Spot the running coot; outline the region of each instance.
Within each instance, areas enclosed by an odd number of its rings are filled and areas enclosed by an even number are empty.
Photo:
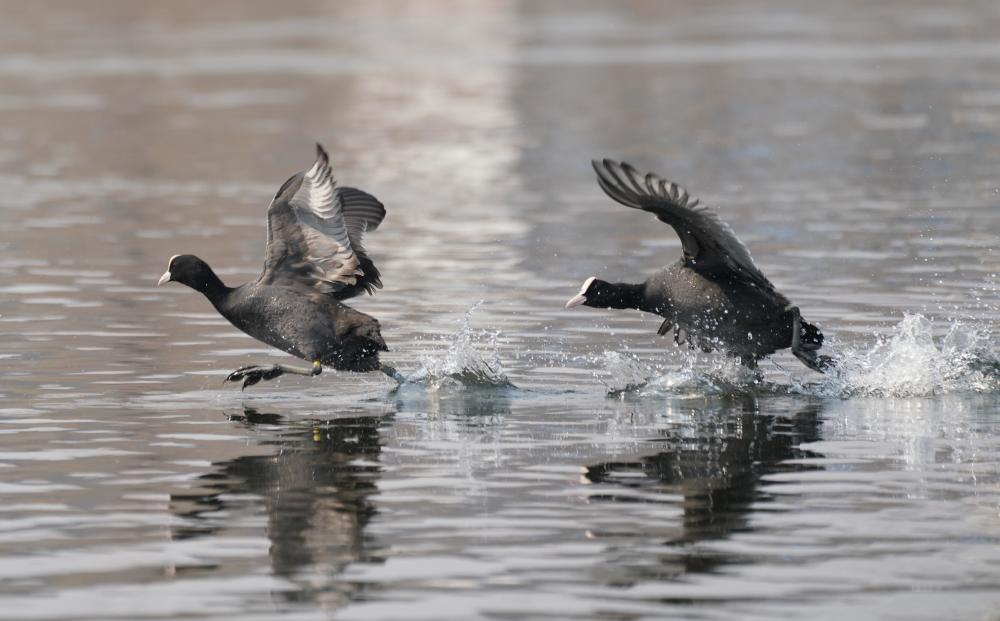
[[[194,255],[174,255],[158,284],[176,281],[203,293],[223,317],[250,336],[313,364],[309,369],[278,364],[243,366],[227,376],[226,381],[243,381],[242,388],[289,373],[310,376],[321,374],[323,364],[338,370],[364,372],[380,370],[397,379],[397,371],[380,363],[379,352],[389,351],[380,333],[379,321],[344,304],[342,300],[381,288],[380,274],[364,248],[364,233],[375,230],[386,216],[383,204],[371,195],[351,187],[336,187],[326,151],[317,143],[317,159],[308,171],[291,176],[279,189],[267,210],[268,230],[263,272],[257,280],[233,288],[227,287],[204,261]]]
[[[675,342],[708,351],[719,350],[740,359],[744,365],[753,368],[759,360],[781,349],[791,348],[794,355],[811,369],[822,372],[831,365],[831,358],[816,354],[823,342],[823,335],[817,327],[801,319],[799,309],[775,288],[755,265],[747,249],[715,212],[702,205],[682,188],[651,173],[642,176],[630,165],[606,159],[593,164],[599,185],[609,197],[626,206],[650,212],[675,229],[682,243],[683,257],[677,262],[653,274],[641,284],[611,283],[591,277],[584,282],[578,294],[566,303],[567,308],[583,305],[599,308],[637,309],[665,317],[657,333],[663,335],[672,329]]]

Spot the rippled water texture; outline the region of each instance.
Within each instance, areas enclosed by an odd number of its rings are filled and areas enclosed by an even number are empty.
[[[1000,55],[1000,15],[993,1],[756,2],[158,2],[54,0],[6,4],[0,35],[0,619],[668,619],[1000,619]],[[380,318],[402,386],[374,374],[284,378],[241,392],[221,379],[237,366],[288,359],[228,326],[202,297],[181,286],[154,287],[171,254],[196,252],[232,284],[254,277],[262,263],[265,207],[282,180],[310,164],[316,139],[329,148],[338,178],[381,197],[390,216],[368,240],[386,288],[355,306]],[[680,253],[672,230],[602,197],[588,164],[595,155],[622,158],[677,180],[722,212],[769,277],[825,332],[839,368],[820,377],[783,352],[752,375],[716,357],[681,350],[656,335],[657,318],[562,306],[588,276],[636,281]]]

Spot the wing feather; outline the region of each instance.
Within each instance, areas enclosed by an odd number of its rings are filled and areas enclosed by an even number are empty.
[[[268,209],[268,238],[264,271],[260,280],[266,284],[309,287],[341,299],[366,291],[370,293],[381,286],[380,275],[363,247],[364,232],[377,228],[386,214],[383,205],[373,196],[355,188],[337,187],[324,149],[317,143],[317,159],[310,169],[294,176],[284,183]]]
[[[754,262],[748,249],[714,210],[702,205],[683,188],[652,173],[642,175],[627,163],[605,159],[592,162],[599,185],[610,198],[626,206],[652,213],[674,228],[681,240],[685,260],[694,268],[718,275],[735,272],[769,289],[774,288]]]

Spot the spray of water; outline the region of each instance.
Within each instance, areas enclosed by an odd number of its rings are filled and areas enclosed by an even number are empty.
[[[933,323],[921,314],[907,314],[890,333],[866,344],[833,346],[837,351],[835,367],[823,376],[786,371],[787,382],[766,381],[762,374],[742,368],[736,361],[718,356],[707,357],[692,353],[683,357],[679,366],[653,367],[630,354],[606,352],[596,360],[599,371],[595,374],[605,385],[610,394],[636,393],[769,394],[794,394],[829,397],[882,396],[905,397],[947,394],[1000,392],[1000,358],[997,346],[988,331],[957,322],[950,324],[943,337],[935,338]]]
[[[431,390],[439,390],[443,388],[488,387],[512,386],[502,367],[498,342],[500,331],[477,330],[471,327],[472,315],[483,304],[481,299],[465,313],[458,330],[443,339],[441,351],[419,357],[419,367],[404,379],[406,384],[424,384]]]
[[[734,359],[717,356],[708,356],[691,352],[682,357],[680,366],[668,367],[664,365],[651,366],[630,353],[607,351],[598,359],[600,371],[594,374],[606,387],[609,395],[622,395],[631,393],[712,394],[741,394],[752,392],[761,386],[763,380],[760,373],[745,368]]]
[[[860,347],[845,346],[837,357],[837,366],[819,381],[803,384],[792,381],[792,391],[823,396],[886,396],[905,397],[960,393],[984,393],[1000,391],[1000,359],[988,333],[970,325],[952,323],[943,337],[935,339],[933,323],[921,314],[907,314],[889,335],[877,337],[874,344]]]

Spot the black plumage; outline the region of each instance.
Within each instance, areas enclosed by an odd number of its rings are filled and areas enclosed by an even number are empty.
[[[287,373],[318,375],[324,364],[338,370],[363,372],[381,370],[396,378],[396,371],[380,363],[379,352],[388,351],[376,319],[341,303],[345,299],[381,288],[380,274],[364,248],[364,233],[375,230],[386,216],[384,206],[373,196],[355,188],[336,187],[325,150],[317,144],[317,158],[310,170],[294,175],[282,185],[267,210],[268,229],[264,268],[258,280],[231,288],[226,286],[205,262],[194,255],[177,255],[171,258],[160,282],[177,281],[203,293],[221,315],[249,336],[314,364],[310,369],[276,365],[242,367],[227,377],[229,381],[243,380],[243,387]]]
[[[759,360],[781,349],[791,348],[796,357],[812,369],[822,372],[830,363],[830,358],[816,354],[823,342],[823,335],[817,327],[801,319],[799,309],[775,288],[754,263],[747,249],[717,214],[692,197],[682,188],[651,173],[642,176],[630,165],[606,159],[592,162],[599,185],[609,197],[626,206],[652,213],[661,221],[673,227],[682,242],[683,256],[679,261],[653,274],[641,284],[609,283],[592,277],[587,279],[578,294],[567,303],[567,309],[581,304],[598,308],[637,309],[662,316],[664,320],[657,332],[662,335],[672,331],[676,342],[707,351],[720,350],[741,360],[744,365],[754,367]]]

